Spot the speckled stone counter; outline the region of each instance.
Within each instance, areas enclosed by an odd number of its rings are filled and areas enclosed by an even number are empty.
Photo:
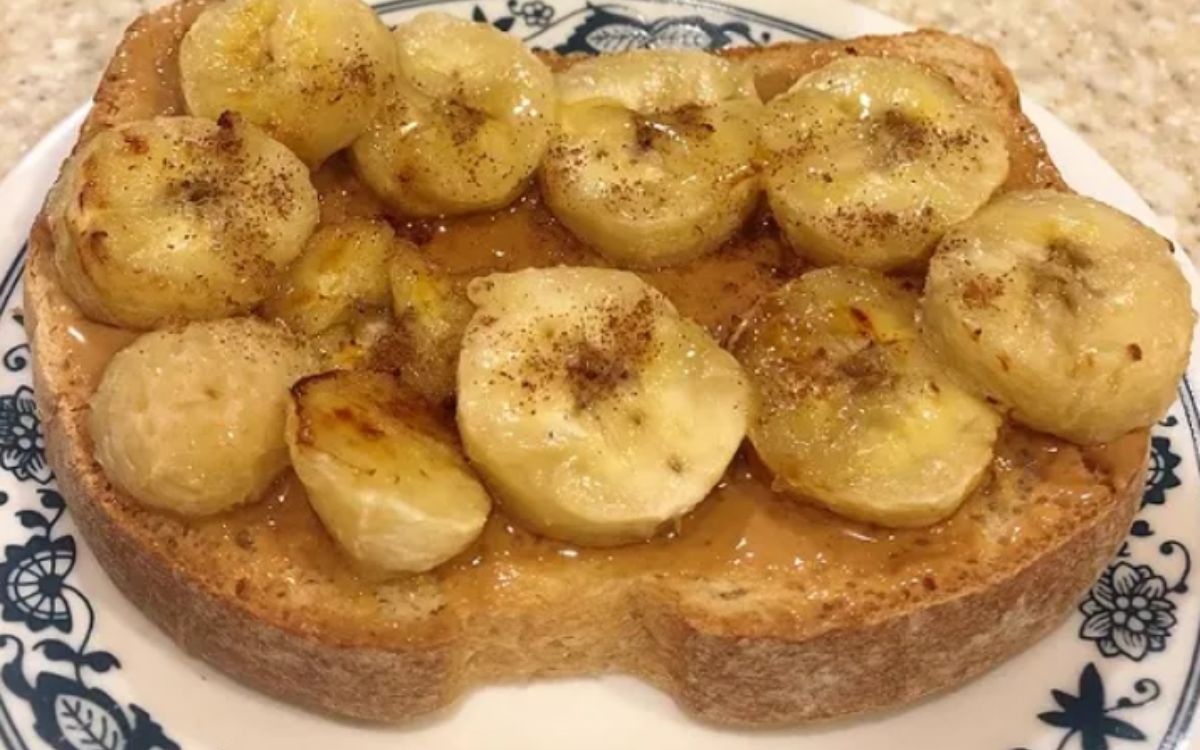
[[[1026,91],[1085,136],[1140,191],[1194,255],[1200,250],[1200,180],[1193,173],[1200,168],[1200,1],[1193,0],[864,0],[865,4],[914,25],[935,26],[969,35],[997,48]],[[5,173],[50,127],[91,95],[99,74],[127,22],[161,0],[0,0],[0,174]]]

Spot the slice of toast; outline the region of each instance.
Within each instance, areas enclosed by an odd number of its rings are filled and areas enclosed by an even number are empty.
[[[639,676],[669,692],[686,708],[714,722],[757,726],[796,723],[893,706],[960,683],[1026,647],[1058,624],[1105,565],[1128,530],[1142,486],[1149,438],[1143,430],[1106,446],[1086,449],[1013,427],[1005,428],[989,478],[953,518],[928,529],[891,532],[848,522],[773,494],[753,461],[739,456],[716,492],[670,536],[629,547],[593,551],[538,539],[494,513],[481,539],[460,557],[430,574],[379,582],[349,566],[310,510],[294,479],[284,476],[272,496],[253,506],[194,523],[146,509],[115,492],[92,456],[86,425],[89,397],[108,357],[133,335],[85,321],[55,280],[51,237],[41,219],[32,232],[25,284],[26,322],[33,348],[35,386],[52,464],[77,525],[118,588],[184,648],[249,684],[285,699],[346,716],[395,722],[444,706],[478,683],[538,676],[622,672]],[[907,35],[725,51],[753,67],[764,97],[784,89],[800,74],[840,55],[886,55],[914,60],[947,74],[966,97],[991,111],[1005,125],[1013,161],[1007,187],[1064,186],[1033,127],[1021,113],[1012,77],[990,50],[944,33],[924,31]],[[81,138],[121,121],[184,112],[177,82],[176,45],[207,0],[184,0],[134,23],[107,70]],[[777,243],[760,226],[698,266],[649,276],[681,307],[719,334],[745,301],[790,274]],[[532,198],[513,214],[528,215],[517,229],[485,216],[449,223],[463,248],[486,233],[518,232],[522,246],[551,248],[533,262],[592,261]],[[348,185],[334,160],[329,184]],[[732,273],[715,286],[703,281]]]

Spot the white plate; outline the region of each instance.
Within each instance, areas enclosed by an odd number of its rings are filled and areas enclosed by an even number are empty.
[[[1062,627],[1028,652],[952,693],[891,714],[800,730],[745,733],[715,729],[686,718],[666,696],[629,678],[609,677],[490,687],[474,692],[452,711],[402,728],[376,728],[340,722],[267,699],[186,656],[117,593],[86,547],[78,546],[44,458],[29,385],[28,350],[20,322],[20,278],[27,230],[82,120],[82,110],[57,127],[0,185],[0,268],[7,269],[0,286],[0,539],[4,546],[0,576],[0,743],[15,750],[147,750],[154,748],[289,750],[401,748],[786,748],[790,750],[888,748],[1029,750],[1186,747],[1197,700],[1200,594],[1189,590],[1191,550],[1200,550],[1200,516],[1194,503],[1200,486],[1200,422],[1192,384],[1200,373],[1195,357],[1171,414],[1154,432],[1152,472],[1141,511],[1126,545],[1106,576]],[[650,45],[718,46],[904,30],[892,20],[846,3],[757,0],[752,8],[702,1],[637,0],[618,4],[586,4],[580,0],[413,0],[378,4],[389,22],[429,6],[488,21],[545,48],[604,51]],[[1069,183],[1151,224],[1157,220],[1129,186],[1078,137],[1038,106],[1025,102]],[[1108,591],[1113,578],[1119,588],[1134,587],[1161,613],[1162,636],[1141,642],[1104,615],[1117,605]],[[1176,253],[1193,283],[1196,276],[1181,251]]]

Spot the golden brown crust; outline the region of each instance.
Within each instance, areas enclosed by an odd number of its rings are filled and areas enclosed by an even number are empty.
[[[751,591],[723,589],[721,580],[627,579],[584,564],[526,584],[523,599],[495,595],[473,611],[469,594],[447,608],[445,591],[411,591],[411,613],[341,630],[304,601],[243,595],[236,561],[214,560],[214,570],[180,562],[179,549],[188,544],[178,525],[139,508],[114,492],[91,455],[85,424],[92,378],[65,330],[78,320],[54,278],[50,237],[41,221],[32,234],[25,284],[26,323],[33,349],[34,381],[52,463],[76,523],[118,588],[184,648],[244,681],[274,695],[332,713],[374,720],[403,720],[444,706],[474,684],[502,679],[618,671],[638,675],[672,693],[688,710],[719,723],[759,726],[796,723],[893,706],[951,686],[982,672],[1044,635],[1066,615],[1123,539],[1134,513],[1145,465],[1147,435],[1140,433],[1094,472],[1101,500],[1047,518],[1044,532],[971,574],[968,582],[903,603],[851,608],[852,617],[831,609],[825,617],[795,615],[796,588],[766,579]],[[776,90],[835,54],[893,54],[912,57],[941,70],[1006,123],[1015,148],[1012,181],[1063,187],[1033,128],[1020,113],[1012,78],[988,49],[934,31],[910,35],[729,52],[755,66],[761,90]],[[160,67],[174,65],[173,46],[205,0],[187,0],[133,24],[104,79],[84,135],[125,120],[170,111],[180,105],[140,75],[148,56]],[[855,591],[834,591],[830,600],[853,603]],[[359,606],[347,595],[346,608]]]

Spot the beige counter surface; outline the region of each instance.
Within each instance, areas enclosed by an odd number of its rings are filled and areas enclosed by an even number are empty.
[[[1193,253],[1200,248],[1200,154],[1200,1],[1187,0],[867,0],[862,3],[914,25],[936,26],[970,35],[995,47],[1016,74],[1024,90],[1084,135],[1146,198]],[[49,128],[91,95],[101,70],[126,24],[157,0],[0,0],[0,174],[6,173]]]

